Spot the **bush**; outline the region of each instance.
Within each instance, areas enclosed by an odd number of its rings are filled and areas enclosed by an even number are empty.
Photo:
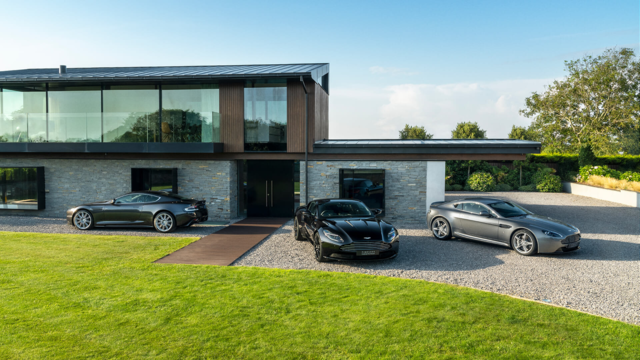
[[[463,186],[458,184],[453,184],[455,185],[452,185],[453,190],[456,191],[462,191],[464,187]]]
[[[536,189],[541,192],[562,192],[562,185],[560,177],[552,174],[547,174],[541,181],[536,184]]]
[[[452,191],[452,186],[447,183],[445,183],[445,191]]]
[[[619,180],[624,180],[629,181],[640,182],[640,173],[636,172],[627,171],[627,172],[621,174],[619,178]]]
[[[495,190],[495,180],[489,173],[485,172],[476,172],[471,176],[467,182],[471,189],[471,190],[478,191],[486,192]]]
[[[530,192],[534,192],[536,191],[536,187],[532,184],[528,185],[522,186],[518,188],[519,191]]]
[[[469,184],[468,183],[464,186],[463,190],[466,191],[472,191],[472,190]]]
[[[501,183],[502,184],[497,184],[495,190],[498,191],[504,192],[505,191],[511,191],[512,189],[512,187],[511,186],[507,184]]]
[[[597,163],[597,159],[594,153],[590,144],[589,144],[582,146],[580,149],[578,158],[579,166],[582,167],[590,165],[596,165]]]
[[[553,174],[553,169],[546,167],[537,170],[534,174],[531,179],[531,184],[536,186],[541,182],[549,175]]]
[[[585,166],[580,168],[579,174],[577,178],[579,182],[586,182],[590,176],[594,175],[619,179],[621,178],[623,174],[617,170],[611,169],[605,165],[603,166]]]

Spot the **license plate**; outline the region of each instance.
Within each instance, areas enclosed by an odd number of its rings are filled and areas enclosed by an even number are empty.
[[[357,256],[364,256],[379,255],[379,251],[377,250],[368,250],[366,251],[357,251]]]

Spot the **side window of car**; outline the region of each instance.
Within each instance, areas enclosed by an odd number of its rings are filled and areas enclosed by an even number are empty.
[[[478,204],[472,203],[463,203],[463,210],[474,214],[479,214],[483,211],[488,211],[487,209],[482,206]]]
[[[311,214],[313,216],[315,216],[316,204],[315,202],[311,202],[309,205],[308,210]]]
[[[145,194],[141,196],[137,202],[145,203],[149,203],[157,201],[159,198],[160,197]]]
[[[115,199],[115,203],[118,204],[127,204],[132,203],[133,199],[138,195],[136,194],[129,194]]]

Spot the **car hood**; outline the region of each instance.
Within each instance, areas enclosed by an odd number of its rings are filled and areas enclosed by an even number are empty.
[[[525,225],[534,226],[540,229],[545,230],[556,232],[564,236],[573,234],[580,230],[576,227],[561,221],[544,216],[532,214],[524,216],[517,218],[511,218],[512,221]]]
[[[344,232],[354,241],[361,240],[382,240],[382,221],[375,218],[348,218],[344,219],[325,219],[324,221],[334,227]]]

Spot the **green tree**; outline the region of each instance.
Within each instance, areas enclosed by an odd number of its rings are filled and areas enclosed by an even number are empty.
[[[582,167],[590,165],[595,165],[597,160],[597,159],[594,153],[590,144],[586,144],[580,148],[578,160],[579,162],[579,166]]]
[[[452,139],[486,139],[486,131],[481,129],[477,123],[478,122],[462,122],[457,124],[456,128],[452,132]]]
[[[597,155],[613,154],[623,150],[622,140],[629,139],[628,134],[637,132],[640,113],[640,64],[631,48],[609,49],[599,56],[586,56],[577,60],[565,61],[565,69],[569,75],[562,80],[556,80],[541,94],[534,92],[526,101],[526,108],[519,112],[523,115],[533,119],[531,128],[539,134],[543,147],[543,152],[549,152],[546,148],[559,152],[577,153],[584,144],[590,143]]]
[[[525,127],[521,127],[513,125],[511,131],[508,136],[509,139],[524,140],[535,141],[536,139],[536,135],[534,131]]]
[[[432,139],[433,135],[426,132],[425,128],[422,126],[411,126],[406,123],[404,129],[400,130],[399,134],[399,138],[404,140],[405,139],[419,139],[423,140],[428,139]]]

